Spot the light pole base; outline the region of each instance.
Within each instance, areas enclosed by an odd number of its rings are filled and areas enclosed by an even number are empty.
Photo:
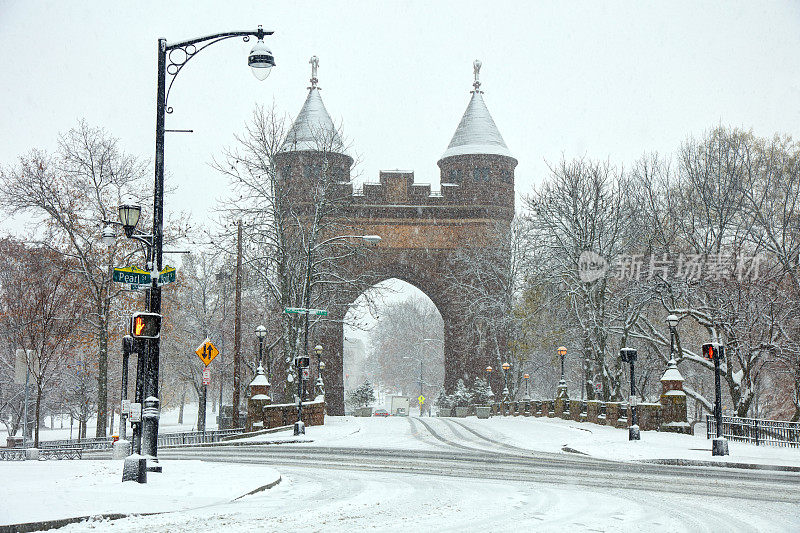
[[[146,458],[139,455],[133,455],[126,458],[124,464],[122,479],[123,482],[130,481],[135,481],[138,483],[143,484],[147,482],[147,475]]]
[[[722,456],[729,455],[728,442],[724,437],[721,437],[713,439],[712,444],[712,456]]]
[[[638,425],[633,425],[629,427],[629,440],[632,441],[636,441],[640,440],[640,429]]]
[[[301,421],[296,421],[294,425],[294,435],[296,436],[305,434],[305,426],[303,422]]]
[[[113,443],[112,452],[112,458],[116,460],[117,459],[124,459],[131,454],[131,444],[128,440],[121,439]]]

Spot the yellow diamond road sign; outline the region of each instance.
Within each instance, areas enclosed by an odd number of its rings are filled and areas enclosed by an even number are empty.
[[[425,399],[426,398],[422,395],[421,394],[418,398],[418,401],[421,406],[424,403]]]
[[[204,364],[208,366],[213,359],[219,354],[218,350],[207,337],[203,344],[200,345],[195,352]]]

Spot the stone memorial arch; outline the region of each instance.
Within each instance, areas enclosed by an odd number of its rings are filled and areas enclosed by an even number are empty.
[[[350,182],[351,159],[346,153],[335,154],[336,164],[340,166],[344,208],[341,215],[352,234],[379,235],[383,240],[372,249],[361,266],[368,275],[367,283],[373,285],[391,278],[397,278],[416,286],[432,300],[442,315],[444,327],[445,387],[451,391],[459,378],[485,375],[484,367],[495,362],[475,341],[474,326],[462,318],[469,301],[456,301],[448,295],[447,284],[457,272],[453,272],[452,253],[466,246],[497,246],[493,239],[498,227],[508,228],[514,215],[514,171],[518,161],[510,153],[485,104],[479,78],[480,62],[475,60],[473,89],[468,105],[447,148],[439,160],[441,191],[433,191],[430,185],[415,183],[413,171],[381,171],[378,182],[368,182],[356,190]],[[317,76],[318,60],[311,61],[313,71],[308,96],[287,137],[278,164],[293,175],[309,177],[312,173],[302,171],[320,164],[315,147],[315,133],[321,130],[336,131],[321,99]],[[327,322],[314,334],[315,342],[321,342],[325,348],[324,380],[329,414],[340,415],[344,413],[343,360],[343,320],[348,308],[332,309]],[[497,380],[492,384],[496,394],[503,385]]]

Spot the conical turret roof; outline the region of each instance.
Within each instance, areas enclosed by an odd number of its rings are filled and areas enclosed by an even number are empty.
[[[470,154],[489,154],[513,157],[506,145],[483,99],[481,91],[475,90],[464,114],[446,150],[441,159],[452,156]]]
[[[343,152],[343,143],[336,128],[325,107],[320,94],[320,89],[315,86],[311,86],[306,101],[289,131],[280,151],[290,152],[295,151],[322,151]]]
[[[507,147],[482,97],[483,93],[480,89],[479,73],[482,65],[479,59],[473,62],[475,80],[473,86],[472,97],[447,149],[442,156],[442,159],[453,156],[472,154],[486,154],[513,157]]]

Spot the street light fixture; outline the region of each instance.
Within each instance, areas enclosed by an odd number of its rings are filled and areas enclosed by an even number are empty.
[[[530,375],[526,372],[523,376],[524,381],[525,379],[525,384],[526,388],[524,400],[526,401],[530,401],[529,388],[529,383]]]
[[[508,379],[508,371],[511,366],[508,362],[505,362],[501,365],[504,372],[504,388],[502,393],[504,402],[508,402],[509,398]]]
[[[119,216],[127,237],[145,242],[148,246],[148,265],[153,273],[163,270],[163,233],[165,134],[166,114],[173,112],[168,104],[169,92],[178,74],[187,63],[208,46],[235,37],[241,37],[247,42],[252,35],[262,42],[265,36],[273,34],[259,26],[257,30],[224,32],[169,44],[163,37],[157,41],[157,84],[156,107],[155,159],[152,236],[138,236],[133,233],[141,213],[141,207],[132,205],[120,205]],[[159,408],[159,370],[160,342],[158,338],[146,340],[144,368],[144,380],[141,440],[141,454],[157,463],[157,447]],[[267,74],[275,63],[271,53],[266,47],[255,46],[248,57],[250,66]],[[161,313],[161,291],[157,275],[151,277],[152,285],[146,296],[147,312]],[[126,462],[122,480],[135,480],[141,483],[146,482],[146,472],[142,472],[142,461],[137,464]],[[162,471],[159,465],[146,468],[151,471]]]
[[[123,204],[118,207],[119,219],[128,238],[132,236],[135,229],[138,224],[141,212],[141,206],[128,204]]]
[[[252,48],[248,57],[248,63],[255,77],[261,81],[265,80],[271,72],[271,68],[275,65],[274,57],[271,51],[263,41],[263,38],[259,38],[257,42]]]
[[[107,246],[112,246],[115,241],[115,233],[113,229],[110,225],[107,224],[102,227],[101,233],[101,242]]]

